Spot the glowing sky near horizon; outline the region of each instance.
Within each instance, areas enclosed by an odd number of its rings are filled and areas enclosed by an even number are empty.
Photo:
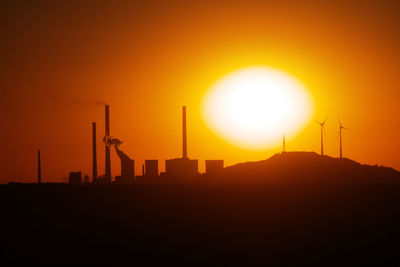
[[[320,128],[313,120],[321,121],[328,117],[324,142],[325,154],[335,157],[339,157],[338,118],[351,130],[343,132],[343,156],[363,163],[390,166],[400,171],[399,151],[400,121],[399,111],[400,87],[400,1],[375,1],[348,0],[344,1],[296,0],[291,1],[223,0],[182,1],[178,0],[130,1],[19,1],[5,0],[0,2],[0,123],[2,127],[0,142],[0,184],[11,181],[35,182],[37,173],[36,150],[41,149],[42,165],[42,181],[65,182],[70,171],[79,171],[90,176],[92,163],[91,124],[97,122],[98,175],[104,174],[104,102],[110,105],[110,134],[124,141],[121,149],[135,161],[135,172],[140,175],[145,159],[158,159],[160,172],[165,170],[165,159],[180,157],[182,149],[181,106],[187,106],[188,157],[199,160],[199,170],[204,172],[206,159],[225,159],[225,167],[241,162],[263,160],[281,151],[282,131],[287,131],[287,151],[320,151]],[[261,117],[246,115],[230,121],[227,113],[223,116],[227,121],[224,129],[213,126],[221,117],[215,116],[215,123],[204,113],[203,98],[225,79],[234,79],[233,73],[255,66],[272,68],[288,75],[301,83],[307,95],[311,96],[313,108],[293,122],[284,119],[290,125],[298,125],[289,131],[274,123],[273,116],[259,124]],[[260,110],[269,116],[281,108],[272,103],[267,107],[250,105],[249,113]],[[245,100],[239,105],[242,109],[255,100],[239,91],[230,103]],[[120,174],[120,160],[113,149],[111,155],[112,176]],[[273,124],[274,133],[266,131]],[[233,129],[238,129],[234,135],[228,131]],[[237,125],[246,125],[244,130]],[[265,100],[261,96],[256,102]]]

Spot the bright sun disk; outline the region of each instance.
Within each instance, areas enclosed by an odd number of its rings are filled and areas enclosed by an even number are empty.
[[[244,148],[259,149],[275,146],[282,141],[283,132],[291,138],[302,129],[312,116],[313,106],[311,95],[301,82],[288,74],[273,68],[263,67],[249,67],[231,73],[223,77],[212,86],[204,98],[203,107],[203,114],[208,125],[220,136]]]

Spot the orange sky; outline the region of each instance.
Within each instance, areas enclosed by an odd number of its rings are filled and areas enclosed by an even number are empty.
[[[125,141],[121,148],[135,160],[138,174],[144,159],[160,159],[160,169],[164,170],[164,159],[181,157],[181,105],[188,105],[188,157],[200,159],[200,169],[204,170],[204,159],[225,159],[225,166],[239,162],[264,159],[281,150],[279,145],[268,150],[254,151],[241,149],[216,136],[206,125],[201,115],[201,98],[216,80],[234,70],[255,65],[263,65],[280,69],[300,79],[310,91],[315,101],[315,119],[329,118],[326,127],[326,154],[337,157],[339,152],[337,115],[350,130],[344,133],[344,155],[362,163],[385,165],[400,169],[399,151],[400,121],[398,106],[400,95],[398,74],[400,58],[400,6],[394,1],[337,1],[327,4],[323,1],[285,1],[281,3],[262,1],[138,1],[134,3],[114,1],[87,1],[72,4],[68,1],[25,1],[3,1],[0,7],[0,106],[1,140],[0,182],[17,181],[31,182],[36,180],[36,150],[41,148],[43,181],[65,181],[69,171],[82,170],[84,174],[91,174],[91,121],[98,123],[98,158],[99,174],[104,173],[104,150],[101,140],[104,130],[104,107],[93,103],[100,100],[109,103],[111,111],[111,133]],[[319,127],[311,121],[300,135],[288,139],[287,150],[319,151]],[[112,157],[112,175],[119,174],[120,163],[113,150]]]

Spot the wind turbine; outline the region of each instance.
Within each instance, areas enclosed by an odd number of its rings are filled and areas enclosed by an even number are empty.
[[[325,131],[325,124],[327,120],[327,117],[323,122],[315,121],[317,123],[321,126],[321,156],[325,155],[324,154],[323,138]]]
[[[350,129],[348,128],[343,126],[340,120],[341,119],[337,119],[339,120],[339,128],[340,144],[340,159],[342,159],[342,131],[343,129],[348,130]]]
[[[286,137],[284,132],[283,134],[283,148],[282,152],[286,152]]]

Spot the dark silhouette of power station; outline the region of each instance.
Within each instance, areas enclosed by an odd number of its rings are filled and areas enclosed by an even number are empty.
[[[122,142],[110,135],[110,110],[109,105],[105,105],[105,135],[103,139],[105,144],[105,175],[99,176],[97,170],[97,155],[96,132],[96,122],[92,122],[92,183],[97,184],[108,184],[113,183],[121,184],[144,183],[164,183],[192,181],[197,177],[201,176],[198,170],[198,160],[188,158],[187,139],[187,129],[186,106],[182,107],[182,158],[167,159],[165,162],[165,172],[159,173],[158,160],[154,159],[145,160],[145,164],[142,167],[142,175],[135,175],[135,161],[119,148]],[[206,160],[206,175],[210,176],[219,174],[224,167],[224,160]],[[111,149],[113,146],[121,162],[121,175],[115,176],[115,180],[112,179],[111,170]],[[82,183],[82,177],[81,172],[71,172],[69,176],[69,183],[76,185]]]
[[[199,174],[198,171],[198,159],[189,159],[187,155],[187,138],[186,115],[186,109],[185,105],[182,109],[182,158],[179,158],[166,160],[165,165],[166,166],[165,170],[165,174],[169,177],[173,177],[179,180],[183,178],[191,178]]]
[[[97,157],[97,133],[96,122],[92,122],[92,184],[109,184],[113,183],[122,184],[147,183],[151,184],[174,183],[183,183],[196,181],[196,178],[201,176],[212,177],[220,175],[224,169],[224,160],[205,160],[205,173],[200,174],[198,168],[198,159],[190,159],[188,155],[187,130],[187,111],[186,106],[182,106],[182,157],[165,160],[165,172],[159,173],[158,159],[147,159],[142,166],[142,171],[141,175],[135,175],[135,161],[119,148],[123,142],[116,138],[110,135],[110,109],[109,105],[105,105],[105,134],[103,140],[105,144],[105,174],[99,176],[98,172]],[[113,146],[121,162],[121,174],[112,178],[111,171],[111,152]],[[79,170],[69,173],[69,184],[77,185],[90,183],[88,174],[82,180],[82,174]],[[321,143],[321,155],[324,156],[324,139],[326,118],[323,122],[315,121],[320,125]],[[343,126],[339,119],[340,155],[341,160],[343,156],[342,149],[342,130],[347,128]],[[38,150],[38,175],[37,173],[38,184],[41,184],[41,159],[40,150]],[[283,133],[282,148],[282,153],[286,153],[286,135]]]
[[[110,151],[110,147],[109,147],[106,142],[105,147],[105,179],[109,182],[111,182],[111,166]],[[105,138],[106,140],[109,138],[110,134],[110,128],[109,109],[109,105],[106,105],[105,108]]]
[[[129,156],[119,149],[119,144],[114,142],[114,146],[117,153],[121,161],[121,174],[120,176],[116,176],[116,178],[115,182],[118,183],[133,183],[134,181],[135,176],[134,167],[134,160],[132,160]]]
[[[123,142],[116,138],[110,135],[110,109],[109,105],[105,105],[105,134],[103,140],[105,144],[105,171],[104,175],[98,176],[96,133],[96,122],[92,122],[92,184],[109,184],[113,183],[120,184],[152,184],[196,182],[198,177],[215,177],[220,175],[224,169],[224,160],[205,160],[205,174],[200,174],[198,168],[199,159],[191,159],[188,157],[187,118],[187,110],[186,106],[182,106],[182,157],[165,160],[165,172],[159,173],[158,159],[147,159],[142,166],[142,171],[141,175],[135,175],[135,160],[121,150],[120,146]],[[121,174],[112,178],[111,171],[111,152],[113,146],[121,162]],[[70,172],[69,179],[70,184],[78,185],[84,183],[90,183],[89,178],[87,175],[82,180],[82,174],[79,170],[74,172]],[[326,118],[323,122],[316,121],[320,126],[321,155],[324,156],[324,139]],[[340,159],[342,159],[342,130],[347,128],[343,126],[339,119],[340,155]],[[41,174],[40,149],[38,152],[38,183],[41,184]],[[286,136],[284,132],[282,143],[282,153],[286,153]]]

